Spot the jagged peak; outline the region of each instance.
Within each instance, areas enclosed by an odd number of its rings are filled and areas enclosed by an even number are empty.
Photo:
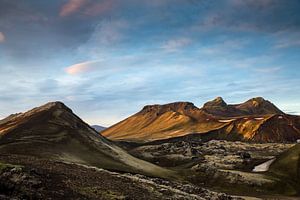
[[[227,105],[227,104],[223,99],[222,97],[216,97],[214,100],[206,102],[204,105],[204,107],[208,107],[217,106],[226,107]]]

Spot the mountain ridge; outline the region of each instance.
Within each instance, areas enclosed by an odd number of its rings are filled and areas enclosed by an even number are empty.
[[[222,97],[218,97],[204,104],[202,108],[198,108],[192,102],[177,102],[160,105],[157,104],[144,106],[142,110],[120,122],[110,127],[102,132],[103,136],[113,140],[149,142],[150,141],[165,139],[174,137],[178,137],[193,133],[205,134],[214,131],[221,131],[225,138],[228,136],[228,139],[235,138],[243,138],[240,140],[252,140],[260,142],[273,142],[282,140],[283,142],[293,141],[300,136],[299,126],[300,122],[297,116],[287,115],[269,101],[261,97],[256,97],[239,104],[227,104]],[[282,133],[287,130],[292,132],[287,134]],[[279,117],[280,123],[275,123]],[[272,139],[272,134],[277,139]],[[267,121],[270,125],[264,125]],[[263,133],[264,137],[258,137]],[[275,122],[269,122],[270,120]]]

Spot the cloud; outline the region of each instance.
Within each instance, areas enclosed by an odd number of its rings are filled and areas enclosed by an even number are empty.
[[[4,42],[5,40],[5,36],[1,31],[0,33],[0,43]]]
[[[255,70],[256,72],[267,73],[273,73],[277,72],[281,70],[281,67],[266,67],[264,68],[256,68]]]
[[[61,9],[59,14],[61,17],[65,17],[77,12],[78,11],[87,3],[87,0],[70,0],[65,4],[63,5]]]
[[[175,39],[167,41],[166,43],[161,46],[162,49],[167,52],[174,52],[178,51],[182,48],[190,44],[191,43],[191,39],[187,38],[178,38],[180,39]]]
[[[104,45],[110,45],[120,41],[123,37],[122,31],[128,27],[128,23],[126,21],[122,20],[118,20],[114,21],[105,21],[99,24],[98,25],[95,30],[91,38],[93,40],[97,43],[95,44]]]
[[[89,5],[84,11],[85,14],[88,15],[94,16],[105,13],[111,10],[115,5],[115,1],[113,0],[105,0],[105,1],[94,3]]]
[[[65,69],[66,73],[70,74],[71,75],[75,75],[85,73],[91,71],[95,69],[95,64],[99,62],[97,61],[87,61],[89,62],[84,62],[76,64],[73,65],[66,68]]]
[[[220,29],[228,31],[241,32],[259,32],[270,33],[279,32],[285,30],[290,32],[295,31],[299,32],[300,28],[299,23],[299,16],[296,11],[299,10],[300,2],[298,1],[292,1],[284,2],[277,0],[228,0],[226,1],[222,1],[224,5],[216,6],[214,7],[199,18],[194,25],[194,30],[204,31],[208,31],[213,30]]]
[[[272,6],[278,2],[278,0],[231,0],[231,3],[236,6],[245,6],[261,9],[270,8],[268,7]]]
[[[293,47],[300,46],[300,39],[299,39],[292,41],[293,40],[288,41],[290,40],[283,41],[279,41],[275,46],[275,48],[279,49],[284,48],[288,48]]]
[[[96,60],[108,54],[109,54],[109,52],[122,45],[122,42],[129,36],[125,33],[127,33],[129,25],[127,21],[123,20],[104,20],[99,23],[96,26],[93,32],[88,40],[84,43],[78,47],[78,53],[82,55],[88,55],[89,59]]]
[[[220,38],[222,39],[218,39],[214,44],[203,46],[204,47],[200,48],[200,52],[201,54],[210,55],[217,56],[215,55],[220,55],[231,54],[234,52],[240,51],[241,50],[245,48],[251,42],[247,39],[238,39]]]
[[[65,4],[63,5],[60,11],[60,14],[58,14],[62,17],[65,17],[73,14],[79,12],[82,14],[91,16],[95,16],[106,13],[107,12],[111,10],[115,5],[116,0],[104,0],[100,2],[94,2],[86,0],[70,0]]]

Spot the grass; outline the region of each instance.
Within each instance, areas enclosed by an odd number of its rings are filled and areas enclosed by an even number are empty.
[[[5,163],[1,163],[0,161],[0,173],[2,173],[2,171],[9,168],[10,169],[11,168],[15,168],[20,169],[24,166],[18,165],[14,165]]]
[[[271,166],[269,171],[280,176],[286,177],[296,181],[299,181],[300,175],[299,173],[300,169],[300,144],[296,145],[287,151],[277,158]]]
[[[290,191],[291,195],[295,195],[299,194],[300,188],[300,145],[298,144],[293,147],[285,152],[276,159],[270,167],[269,172],[272,175],[281,179],[285,183],[290,185],[294,188],[294,192]]]

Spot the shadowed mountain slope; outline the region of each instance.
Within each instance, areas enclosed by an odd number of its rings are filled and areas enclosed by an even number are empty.
[[[300,117],[285,114],[270,102],[260,97],[251,99],[242,104],[228,105],[220,96],[214,100],[204,104],[203,108],[197,108],[194,104],[187,102],[178,102],[162,105],[153,105],[145,106],[141,111],[101,132],[102,135],[113,140],[122,140],[142,142],[148,141],[161,140],[171,138],[184,136],[190,134],[200,134],[212,139],[242,140],[262,142],[295,142],[300,136]]]
[[[280,155],[276,159],[271,165],[269,169],[269,172],[276,175],[287,182],[289,184],[297,188],[297,192],[296,190],[293,195],[299,195],[300,193],[300,144],[296,145]]]
[[[73,113],[73,111],[60,102],[53,102],[21,114],[12,115],[5,119],[0,121],[0,154],[10,154],[29,155],[47,159],[61,160],[62,161],[90,165],[111,170],[132,172],[136,172],[155,176],[167,176],[171,173],[169,171],[149,163],[138,159],[132,156],[100,135],[92,128]]]

